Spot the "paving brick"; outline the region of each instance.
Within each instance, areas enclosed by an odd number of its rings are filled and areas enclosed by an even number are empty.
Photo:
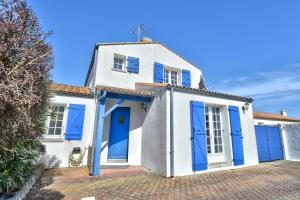
[[[127,169],[103,169],[101,177],[90,177],[86,168],[72,168],[48,170],[44,172],[41,178],[28,195],[26,199],[77,199],[94,196],[98,199],[191,199],[220,200],[233,199],[231,200],[240,199],[260,200],[271,199],[300,199],[300,162],[278,161],[274,162],[261,164],[257,166],[230,170],[213,172],[191,176],[179,177],[168,179],[148,173],[141,168],[131,166]]]

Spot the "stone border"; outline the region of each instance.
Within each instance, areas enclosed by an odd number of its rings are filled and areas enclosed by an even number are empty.
[[[0,200],[20,200],[24,199],[38,179],[40,177],[43,170],[43,167],[39,166],[40,167],[37,167],[34,173],[23,187],[18,191],[11,193],[6,196],[0,197]]]

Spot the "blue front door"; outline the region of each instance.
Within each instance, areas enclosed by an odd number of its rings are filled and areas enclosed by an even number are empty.
[[[109,137],[108,159],[127,159],[128,155],[128,140],[129,134],[130,114],[130,108],[128,107],[117,107],[111,114],[110,132]]]

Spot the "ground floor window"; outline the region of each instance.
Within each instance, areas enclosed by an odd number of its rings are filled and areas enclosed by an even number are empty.
[[[223,136],[221,126],[221,121],[220,108],[218,107],[211,106],[207,106],[205,107],[206,127],[206,132],[207,140],[206,139],[207,146],[207,153],[210,154],[218,154],[223,153]]]
[[[50,136],[60,136],[62,132],[63,125],[63,121],[65,109],[65,106],[63,105],[51,105],[50,110],[49,122],[48,127],[47,135]]]

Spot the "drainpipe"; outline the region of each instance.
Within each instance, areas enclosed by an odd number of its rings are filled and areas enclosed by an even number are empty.
[[[171,86],[170,91],[170,177],[174,177],[174,120],[173,109],[174,111],[173,104],[173,96],[174,90],[173,86]]]

